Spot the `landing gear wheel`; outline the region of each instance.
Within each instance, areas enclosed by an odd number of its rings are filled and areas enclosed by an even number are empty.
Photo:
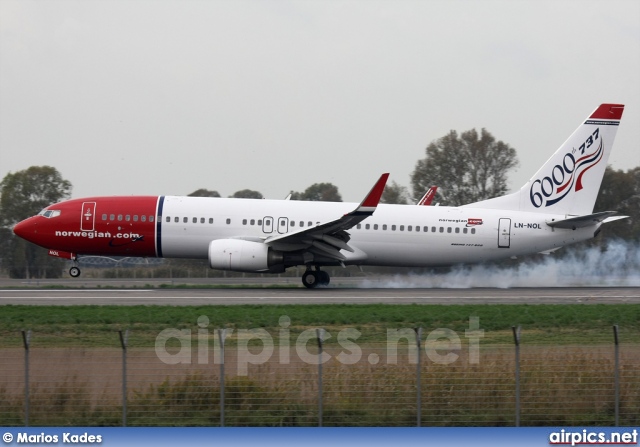
[[[316,288],[318,285],[320,281],[319,280],[318,272],[309,270],[302,275],[302,281],[305,287],[310,288]]]
[[[317,271],[319,285],[325,286],[329,285],[330,281],[330,277],[328,273],[325,271]]]
[[[74,266],[70,268],[69,273],[71,277],[76,278],[80,276],[81,272],[79,268]]]

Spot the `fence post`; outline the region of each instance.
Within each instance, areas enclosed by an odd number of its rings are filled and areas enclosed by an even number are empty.
[[[420,327],[414,328],[416,337],[417,355],[417,366],[416,370],[417,390],[416,402],[417,416],[417,427],[421,427],[421,344],[422,328]]]
[[[516,327],[512,326],[513,333],[515,345],[515,379],[516,383],[515,410],[515,426],[518,427],[520,426],[520,342],[521,326]]]
[[[317,341],[319,350],[318,357],[318,426],[322,428],[323,422],[323,403],[322,374],[322,362],[323,346],[322,339],[324,330],[319,327],[316,331]]]
[[[220,411],[220,426],[223,427],[225,426],[224,414],[225,410],[225,376],[224,378],[225,370],[225,360],[225,341],[226,329],[218,329],[218,334],[220,345]]]
[[[24,347],[25,351],[25,388],[24,392],[25,396],[25,426],[28,427],[29,425],[29,399],[30,401],[29,392],[29,350],[30,346],[31,330],[26,331],[22,330],[22,334]]]
[[[615,426],[618,427],[619,425],[619,408],[620,402],[619,391],[619,327],[616,323],[614,326],[613,324],[614,340],[615,344],[614,348],[615,356],[615,369],[614,373],[615,381]]]
[[[122,426],[126,428],[127,416],[127,355],[127,350],[128,336],[129,330],[127,329],[124,334],[121,330],[118,331],[122,349],[122,413]]]

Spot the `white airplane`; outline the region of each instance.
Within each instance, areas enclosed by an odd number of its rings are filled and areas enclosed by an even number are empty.
[[[426,267],[483,262],[536,253],[549,253],[563,246],[596,237],[603,223],[626,217],[609,211],[592,214],[594,205],[624,107],[616,104],[601,104],[519,191],[505,196],[457,207],[378,204],[389,174],[383,174],[361,203],[156,196],[97,197],[74,199],[51,205],[36,215],[17,224],[13,230],[16,235],[48,249],[50,255],[75,260],[84,255],[209,259],[210,268],[243,272],[279,273],[292,266],[307,266],[301,282],[308,288],[329,284],[329,275],[320,267],[358,265]],[[72,277],[79,276],[80,271],[76,265],[69,270]]]

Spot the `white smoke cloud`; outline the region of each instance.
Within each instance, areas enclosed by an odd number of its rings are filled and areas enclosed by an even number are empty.
[[[395,275],[375,280],[371,279],[365,280],[361,287],[366,288],[463,288],[486,287],[497,288],[530,287],[623,286],[640,286],[640,248],[639,244],[616,240],[609,240],[603,247],[573,248],[561,257],[549,255],[542,259],[525,261],[516,266],[505,267],[492,265],[455,266],[449,273]]]

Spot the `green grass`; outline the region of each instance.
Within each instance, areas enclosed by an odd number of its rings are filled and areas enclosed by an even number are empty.
[[[120,346],[117,330],[130,329],[129,346],[153,349],[157,335],[166,328],[189,329],[196,343],[199,316],[207,316],[210,344],[218,327],[235,329],[229,345],[237,344],[236,335],[240,329],[265,328],[277,344],[280,339],[280,317],[290,317],[290,344],[304,330],[323,327],[333,336],[326,343],[326,351],[336,351],[338,331],[353,327],[362,333],[357,343],[366,349],[383,353],[387,330],[423,327],[423,341],[432,330],[446,327],[458,333],[464,346],[470,317],[478,317],[482,331],[482,362],[476,365],[462,360],[449,365],[439,365],[423,360],[422,390],[424,426],[509,426],[514,424],[515,387],[513,349],[502,349],[501,344],[513,345],[512,326],[521,325],[523,349],[521,367],[522,393],[521,425],[613,425],[613,324],[619,324],[621,341],[627,345],[621,363],[621,425],[637,425],[640,412],[637,347],[640,342],[640,305],[425,305],[335,305],[138,306],[0,306],[0,347],[22,354],[22,329],[32,329],[31,347],[70,347],[57,355],[68,364],[83,361],[84,352],[112,351]],[[365,360],[351,366],[328,362],[323,369],[324,426],[407,426],[415,424],[415,365],[406,363],[370,365]],[[226,377],[226,420],[229,426],[311,426],[317,424],[316,382],[309,369],[296,367],[284,371],[279,364],[257,366],[247,377]],[[219,384],[216,367],[200,371],[186,371],[128,389],[128,426],[178,425],[183,426],[210,426],[219,423]],[[56,382],[31,385],[31,424],[60,426],[121,425],[120,387],[93,389],[90,379],[69,374]],[[0,387],[0,425],[23,425],[23,397],[10,387]],[[119,363],[111,361],[104,368],[119,368]],[[129,375],[153,373],[131,369]],[[76,346],[88,347],[75,354]]]
[[[210,320],[206,328],[212,335],[217,328],[247,329],[264,328],[275,336],[281,329],[279,318],[287,315],[291,320],[290,330],[292,337],[306,329],[321,327],[333,334],[345,328],[355,328],[361,332],[360,342],[373,341],[385,338],[387,329],[411,328],[421,326],[426,334],[437,328],[447,328],[463,335],[471,316],[478,317],[484,333],[483,343],[513,343],[511,327],[522,325],[522,343],[609,343],[613,340],[612,325],[619,324],[621,341],[627,343],[640,343],[640,305],[633,304],[615,305],[411,305],[398,306],[382,304],[343,305],[255,305],[209,306],[34,306],[9,305],[0,307],[0,347],[22,345],[21,330],[30,329],[33,334],[32,342],[42,346],[119,346],[117,330],[129,329],[131,346],[153,346],[156,337],[164,328],[189,329],[196,335],[198,317],[205,316]]]

